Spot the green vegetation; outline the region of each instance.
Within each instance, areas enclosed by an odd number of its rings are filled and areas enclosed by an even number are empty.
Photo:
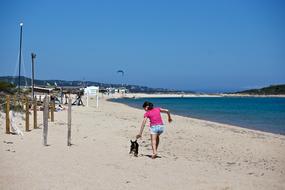
[[[16,86],[11,83],[10,83],[6,81],[0,80],[0,111],[6,112],[6,96],[4,95],[12,95],[16,94],[17,90]],[[20,102],[18,98],[16,102],[15,100],[15,105],[12,103],[14,103],[11,99],[10,102],[10,110],[13,110],[17,112],[22,112],[24,111],[23,106]],[[20,93],[24,94],[23,92]]]
[[[8,82],[4,81],[0,81],[0,92],[10,94],[14,94],[16,91],[15,85],[12,84]]]
[[[285,85],[270,85],[272,86],[262,88],[260,89],[254,89],[238,92],[237,93],[243,94],[260,95],[285,95]]]

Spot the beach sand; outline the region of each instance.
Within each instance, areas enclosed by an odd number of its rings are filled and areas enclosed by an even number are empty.
[[[138,157],[129,156],[130,141],[139,131],[144,111],[136,109],[117,103],[109,102],[100,96],[99,108],[95,108],[95,99],[90,100],[90,107],[72,106],[72,146],[67,147],[67,110],[55,113],[55,122],[49,122],[48,137],[48,146],[42,146],[42,112],[38,112],[38,122],[41,129],[34,129],[29,132],[24,132],[24,136],[9,135],[5,134],[5,118],[1,112],[0,125],[0,189],[78,189],[119,190],[134,189],[139,190],[144,189],[157,190],[161,189],[168,190],[208,189],[221,190],[245,190],[256,189],[260,190],[285,189],[285,136],[267,133],[221,124],[173,115],[173,122],[166,125],[166,131],[161,137],[161,143],[158,150],[160,158],[153,160],[148,157],[152,154],[149,137],[149,132],[146,126],[142,139],[138,141],[140,145]],[[17,122],[20,129],[24,131],[24,122],[21,117],[17,117]],[[163,118],[166,122],[166,114]]]

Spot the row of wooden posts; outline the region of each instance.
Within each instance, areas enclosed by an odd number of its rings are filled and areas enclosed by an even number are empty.
[[[51,122],[54,122],[55,101],[51,101],[50,103],[48,95],[47,97],[46,95],[43,101],[43,145],[47,146],[48,126],[48,119],[50,118]],[[25,107],[25,131],[28,132],[30,131],[30,125],[29,127],[30,122],[29,117],[29,113],[30,103],[28,97],[24,97],[22,102]],[[68,101],[68,116],[67,121],[68,119],[67,125],[68,129],[67,140],[67,145],[71,147],[71,98],[69,98]],[[6,97],[6,134],[10,134],[10,118],[9,114],[10,110],[10,102],[11,98],[9,94]],[[37,102],[36,98],[32,101],[33,115],[33,128],[35,129],[39,128],[37,122]],[[13,104],[15,107],[16,103],[16,96],[13,96]]]

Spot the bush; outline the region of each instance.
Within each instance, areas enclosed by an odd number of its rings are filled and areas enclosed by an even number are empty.
[[[16,92],[16,88],[15,88],[16,86],[8,82],[4,81],[0,81],[0,92],[11,94],[14,94]]]

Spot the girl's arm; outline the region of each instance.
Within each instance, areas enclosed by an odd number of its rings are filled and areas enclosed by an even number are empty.
[[[166,113],[168,116],[168,121],[171,122],[172,122],[172,120],[169,110],[160,108],[160,110],[162,113]]]
[[[143,122],[142,122],[139,134],[136,136],[136,139],[141,138],[143,131],[147,120],[146,116],[143,120]]]

